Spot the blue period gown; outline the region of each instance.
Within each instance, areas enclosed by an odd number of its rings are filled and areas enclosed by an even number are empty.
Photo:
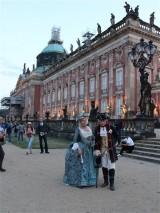
[[[89,132],[84,131],[84,130],[79,127],[78,127],[75,132],[74,138],[72,143],[69,146],[66,153],[65,162],[65,173],[63,179],[63,183],[79,187],[91,186],[96,185],[96,171],[94,165],[94,158],[93,154],[94,144],[94,138],[92,132],[92,130],[88,127],[89,128]],[[78,143],[79,146],[82,151],[82,157],[78,154],[78,150],[73,150],[72,148],[74,144],[74,143]]]

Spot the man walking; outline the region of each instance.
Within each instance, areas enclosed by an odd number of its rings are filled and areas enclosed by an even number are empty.
[[[40,122],[39,122],[37,130],[39,135],[40,146],[41,152],[39,153],[43,153],[44,151],[45,148],[45,153],[49,153],[48,151],[47,136],[48,128],[46,124],[47,123],[44,123],[42,118],[40,118]],[[44,143],[44,149],[43,146],[43,141]]]

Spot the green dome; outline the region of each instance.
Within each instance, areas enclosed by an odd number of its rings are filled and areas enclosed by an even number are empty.
[[[64,53],[65,51],[65,50],[62,45],[58,44],[48,44],[47,47],[45,47],[42,51],[42,53],[49,53],[53,52],[60,53]]]

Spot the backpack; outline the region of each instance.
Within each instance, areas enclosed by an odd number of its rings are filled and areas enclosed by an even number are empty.
[[[123,121],[122,122],[121,129],[124,129],[125,125]]]

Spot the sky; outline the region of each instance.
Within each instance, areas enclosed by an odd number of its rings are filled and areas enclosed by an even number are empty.
[[[48,42],[51,38],[51,31],[53,27],[60,27],[61,31],[60,39],[63,41],[63,46],[69,54],[70,50],[70,44],[73,44],[73,51],[78,47],[76,41],[78,37],[82,41],[82,35],[88,31],[97,35],[97,23],[101,24],[102,31],[106,30],[110,25],[111,12],[115,15],[115,21],[116,23],[122,19],[126,14],[124,6],[125,4],[125,0],[0,0],[0,100],[4,97],[9,97],[11,91],[15,88],[19,75],[22,74],[23,65],[26,63],[26,68],[30,68],[31,71],[34,63],[36,67],[36,56],[41,53],[43,49],[47,46]],[[139,4],[139,17],[144,21],[149,22],[150,14],[155,11],[155,25],[160,26],[160,0],[129,0],[127,1],[133,9]]]

